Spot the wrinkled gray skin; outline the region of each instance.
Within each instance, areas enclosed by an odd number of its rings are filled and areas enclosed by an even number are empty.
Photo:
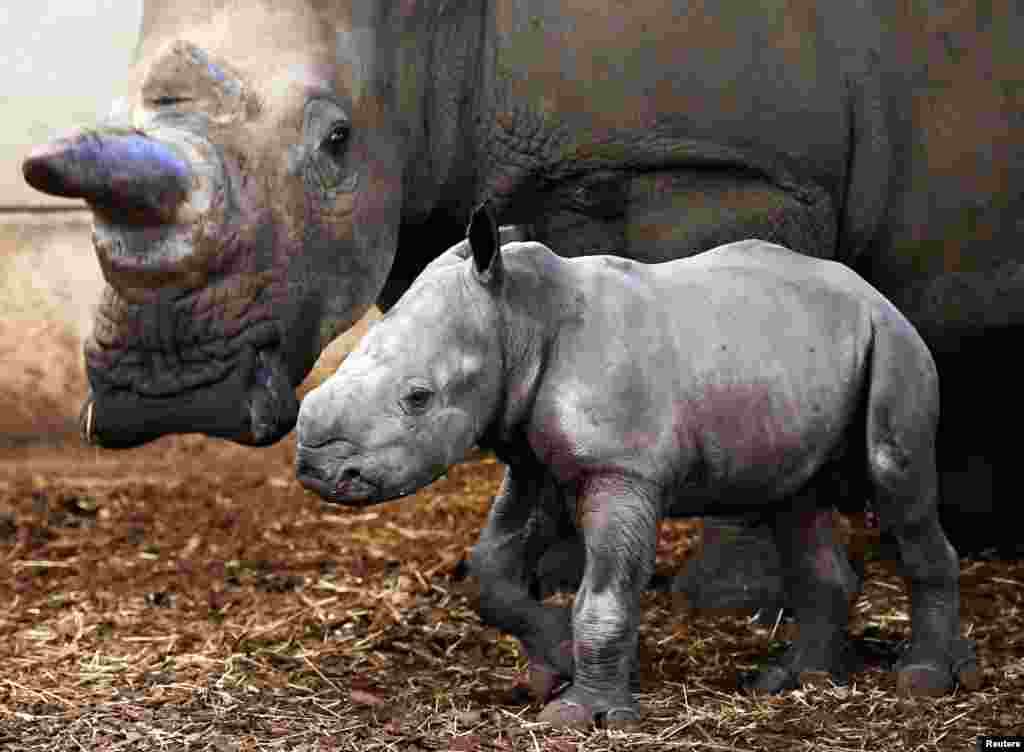
[[[992,498],[1017,499],[1016,448],[989,428],[993,413],[1012,424],[1024,420],[1016,372],[1004,367],[1004,354],[1017,346],[1024,312],[1020,217],[1024,216],[1024,128],[1020,127],[1024,17],[1009,4],[815,0],[670,3],[639,0],[614,8],[554,0],[149,0],[123,107],[113,124],[40,146],[24,162],[25,179],[42,191],[85,199],[95,212],[95,249],[107,283],[84,354],[91,388],[81,424],[87,440],[108,447],[132,446],[173,432],[201,432],[251,444],[273,443],[291,429],[298,411],[293,392],[323,347],[374,303],[391,305],[424,266],[460,237],[473,205],[490,197],[503,223],[522,224],[530,236],[569,256],[607,252],[648,262],[688,256],[722,243],[754,237],[852,265],[908,315],[938,358],[944,404],[940,453],[946,516],[955,516],[954,531],[980,527],[983,544],[1019,538],[1017,525],[991,523]]]
[[[476,443],[493,448],[508,470],[471,562],[480,582],[482,619],[521,638],[540,692],[548,695],[561,678],[573,682],[542,711],[541,719],[560,725],[631,722],[639,717],[629,684],[636,665],[640,595],[653,571],[659,520],[665,517],[758,511],[770,516],[801,632],[780,666],[763,671],[750,688],[771,693],[796,686],[804,671],[825,671],[845,679],[842,647],[849,602],[847,563],[831,542],[832,506],[847,484],[874,497],[883,526],[897,538],[911,589],[913,640],[900,668],[899,685],[909,693],[936,694],[954,686],[959,619],[958,558],[939,525],[934,446],[939,411],[938,376],[930,353],[912,326],[882,295],[845,266],[802,256],[756,239],[726,245],[690,259],[649,266],[604,255],[566,262],[539,243],[512,243],[499,252],[497,229],[485,211],[478,211],[468,231],[472,260],[456,250],[433,263],[330,378],[303,401],[298,420],[297,477],[328,500],[352,506],[404,497],[434,480]],[[586,547],[586,567],[572,613],[542,606],[528,590],[550,521],[573,522]]]

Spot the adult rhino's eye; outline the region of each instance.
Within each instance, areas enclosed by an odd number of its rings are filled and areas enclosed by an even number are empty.
[[[402,398],[401,403],[403,411],[410,415],[419,414],[425,411],[429,405],[434,393],[428,389],[420,387],[416,387],[411,390]]]
[[[302,155],[300,162],[306,184],[311,193],[318,194],[321,200],[332,201],[341,193],[352,193],[357,186],[359,173],[356,165],[351,164],[348,155],[351,139],[351,121],[340,105],[325,99],[313,99],[306,105],[303,126],[303,148],[297,153]]]
[[[164,108],[171,107],[192,101],[191,97],[177,96],[160,96],[149,101],[149,105],[156,108]]]
[[[334,160],[340,160],[343,156],[347,147],[351,130],[350,125],[346,122],[338,122],[333,125],[319,147],[323,151]]]

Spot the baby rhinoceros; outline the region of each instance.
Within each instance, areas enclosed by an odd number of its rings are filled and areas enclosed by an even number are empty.
[[[798,686],[803,672],[825,672],[844,680],[843,642],[849,607],[843,568],[849,566],[832,545],[832,507],[842,486],[873,497],[881,525],[898,539],[912,597],[912,639],[899,668],[899,687],[907,693],[936,694],[950,690],[958,677],[959,610],[958,559],[938,522],[934,443],[939,404],[937,374],[930,353],[914,328],[884,297],[849,268],[757,240],[732,243],[683,260],[646,266],[605,255],[565,260],[540,243],[510,243],[500,248],[493,218],[485,205],[473,213],[467,240],[434,261],[326,382],[306,397],[299,414],[297,472],[301,481],[330,501],[356,506],[398,498],[429,484],[476,444],[492,448],[508,469],[470,564],[479,581],[481,618],[521,639],[538,692],[549,701],[539,718],[558,725],[634,722],[640,715],[630,687],[637,660],[640,595],[653,572],[659,522],[663,517],[763,512],[773,524],[800,630],[786,656],[751,682],[754,691],[775,692]],[[537,559],[572,524],[586,545],[585,571],[571,613],[538,603],[530,586]]]

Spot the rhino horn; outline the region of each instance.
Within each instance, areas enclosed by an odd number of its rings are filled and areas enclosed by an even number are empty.
[[[179,207],[187,197],[192,183],[189,164],[169,147],[136,131],[107,132],[77,131],[33,150],[22,164],[23,176],[32,187],[51,195],[83,199],[90,204],[140,223],[171,223]]]

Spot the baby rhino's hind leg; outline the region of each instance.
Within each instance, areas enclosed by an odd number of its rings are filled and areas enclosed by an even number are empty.
[[[899,668],[898,686],[901,692],[914,695],[938,695],[952,689],[955,679],[968,686],[974,684],[977,666],[971,646],[959,639],[959,562],[939,523],[937,508],[937,475],[931,441],[904,441],[892,438],[873,442],[869,449],[869,467],[874,484],[881,527],[895,536],[900,548],[904,571],[910,585],[912,640]],[[907,451],[908,445],[919,449]]]
[[[744,688],[754,692],[775,693],[798,687],[808,674],[827,673],[836,683],[845,683],[850,668],[843,663],[848,651],[844,650],[850,598],[856,593],[849,585],[857,581],[845,556],[841,554],[833,539],[833,512],[831,507],[820,503],[818,488],[813,484],[789,500],[776,516],[774,526],[775,537],[783,567],[787,590],[799,627],[798,636],[779,664],[766,668]]]
[[[909,324],[891,310],[878,320],[873,342],[867,411],[867,463],[882,531],[894,534],[900,549],[904,572],[910,586],[912,640],[899,668],[898,685],[902,692],[917,695],[937,695],[952,689],[955,679],[968,688],[976,687],[981,677],[972,644],[959,638],[959,560],[939,524],[937,499],[938,493],[935,442],[939,413],[939,395],[936,368],[922,341],[913,334]]]

